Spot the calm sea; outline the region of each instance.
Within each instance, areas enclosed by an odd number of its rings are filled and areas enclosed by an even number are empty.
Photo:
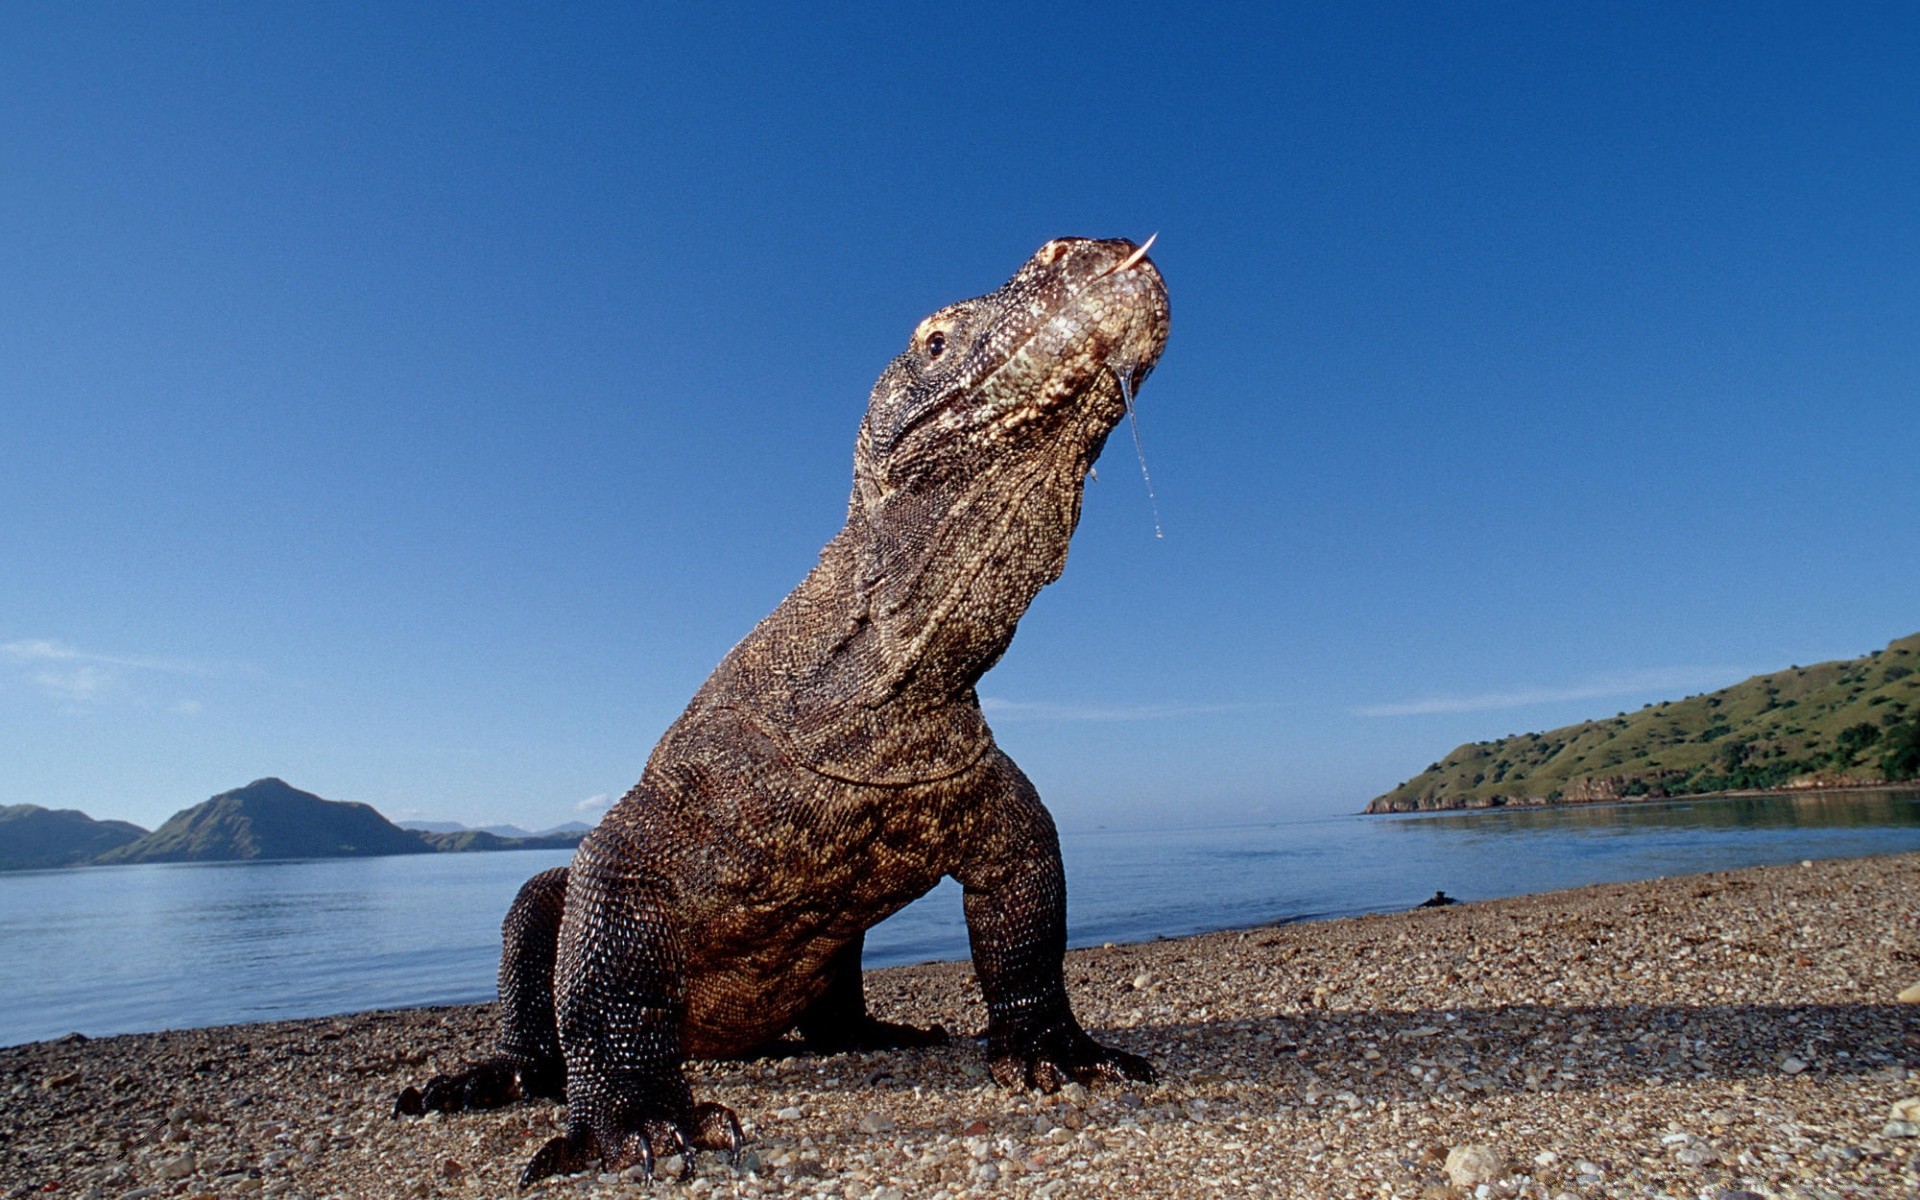
[[[89,1036],[490,999],[499,948],[498,922],[522,880],[569,858],[565,852],[509,852],[363,859],[91,868],[0,874],[0,1046],[81,1031]],[[1075,945],[1133,941],[1267,923],[1409,908],[1439,889],[1463,900],[1762,864],[1920,850],[1920,792],[1745,799],[1400,817],[1336,817],[1230,828],[1065,834],[1070,938]],[[957,886],[949,882],[868,934],[868,965],[964,958],[968,951]]]

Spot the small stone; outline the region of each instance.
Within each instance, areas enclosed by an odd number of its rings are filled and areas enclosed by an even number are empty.
[[[1900,1099],[1895,1101],[1890,1108],[1889,1119],[1897,1121],[1920,1121],[1920,1096],[1913,1096]]]
[[[985,1162],[979,1164],[975,1169],[974,1175],[980,1182],[990,1184],[996,1182],[1000,1177],[1000,1170],[993,1162]]]
[[[1920,1137],[1920,1122],[1905,1120],[1894,1120],[1887,1123],[1881,1131],[1882,1136],[1892,1138],[1913,1138]]]
[[[1082,1084],[1076,1081],[1068,1083],[1060,1089],[1059,1095],[1062,1100],[1079,1107],[1083,1107],[1088,1103],[1090,1096],[1087,1088]]]
[[[905,1200],[905,1194],[899,1187],[887,1186],[875,1190],[872,1194],[871,1200]]]
[[[1551,1150],[1544,1150],[1535,1155],[1533,1160],[1536,1165],[1542,1167],[1549,1167],[1560,1160],[1558,1154]]]
[[[149,1185],[132,1189],[121,1194],[119,1200],[147,1200],[159,1194],[160,1188]]]
[[[786,1106],[775,1111],[775,1117],[782,1120],[798,1120],[804,1116],[803,1110],[798,1106]]]
[[[465,1165],[455,1159],[448,1158],[439,1166],[439,1172],[442,1177],[449,1179],[458,1178],[466,1172]]]
[[[68,1088],[76,1085],[81,1081],[82,1077],[80,1073],[75,1071],[52,1074],[42,1079],[40,1087],[44,1090],[54,1090]]]
[[[1142,972],[1131,981],[1132,989],[1136,991],[1145,991],[1158,981],[1156,976],[1149,972]]]
[[[1685,1166],[1694,1167],[1706,1166],[1716,1161],[1718,1156],[1710,1147],[1698,1144],[1683,1146],[1675,1155],[1676,1161]]]
[[[155,1170],[160,1179],[168,1182],[185,1178],[193,1173],[196,1165],[194,1152],[189,1149],[179,1156],[162,1159],[156,1163]]]
[[[676,1154],[657,1160],[655,1166],[655,1175],[662,1179],[678,1179],[685,1169],[685,1162],[681,1155]],[[631,1175],[627,1177],[623,1171],[623,1178],[631,1179]],[[645,1180],[644,1172],[640,1181]]]
[[[1454,1146],[1448,1151],[1443,1169],[1452,1185],[1459,1188],[1473,1188],[1481,1184],[1490,1183],[1499,1177],[1503,1165],[1501,1158],[1488,1146],[1475,1144]]]
[[[1920,982],[1916,982],[1897,994],[1897,1001],[1904,1003],[1920,1003]]]
[[[990,1127],[987,1122],[981,1119],[976,1119],[961,1130],[961,1136],[968,1137],[979,1137],[984,1136],[990,1132]]]
[[[1798,1057],[1788,1056],[1780,1062],[1780,1070],[1787,1075],[1798,1075],[1808,1070],[1808,1064]]]
[[[1716,1195],[1715,1200],[1766,1200],[1760,1194],[1747,1190],[1741,1189],[1724,1191]]]
[[[759,1153],[750,1148],[740,1150],[734,1164],[737,1170],[743,1174],[752,1175],[758,1175],[763,1173],[765,1169],[765,1163]]]
[[[894,1131],[897,1127],[896,1123],[889,1117],[884,1114],[876,1112],[870,1112],[861,1117],[858,1123],[858,1127],[861,1132],[869,1134],[881,1134]]]

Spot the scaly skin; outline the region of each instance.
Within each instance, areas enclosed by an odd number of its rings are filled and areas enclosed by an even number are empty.
[[[1068,1080],[1152,1079],[1146,1060],[1093,1043],[1073,1017],[1063,980],[1065,886],[1055,827],[1030,782],[994,743],[973,687],[1006,649],[1030,600],[1062,572],[1087,473],[1125,409],[1122,388],[1138,388],[1164,348],[1169,314],[1160,274],[1129,241],[1050,241],[998,291],[933,313],[876,383],[858,438],[848,520],[805,581],[725,658],[655,749],[639,782],[582,843],[570,867],[531,879],[504,922],[500,1055],[401,1095],[400,1112],[494,1106],[528,1093],[566,1096],[569,1126],[528,1164],[522,1183],[599,1164],[612,1171],[678,1152],[691,1172],[692,1148],[738,1149],[741,1128],[724,1106],[695,1103],[680,1070],[684,1059],[740,1055],[797,1028],[812,1045],[831,1050],[930,1044],[945,1033],[880,1022],[867,1013],[858,975],[863,932],[951,875],[962,884],[972,953],[988,1009],[988,1061],[1001,1084],[1054,1090]]]

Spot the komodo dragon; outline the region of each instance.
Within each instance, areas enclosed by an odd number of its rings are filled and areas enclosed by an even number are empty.
[[[401,1093],[399,1112],[490,1107],[529,1093],[567,1100],[567,1125],[526,1166],[522,1187],[549,1174],[653,1165],[655,1155],[679,1154],[690,1175],[694,1148],[739,1149],[741,1126],[725,1106],[693,1101],[682,1061],[748,1053],[796,1027],[811,1046],[834,1050],[930,1045],[946,1034],[877,1020],[866,1011],[860,969],[864,931],[951,876],[961,884],[972,955],[986,1004],[989,1067],[1001,1085],[1054,1090],[1069,1080],[1154,1078],[1146,1059],[1096,1044],[1073,1017],[1063,979],[1065,888],[1056,831],[1032,784],[993,740],[975,691],[1038,590],[1061,575],[1092,463],[1164,347],[1169,317],[1164,283],[1142,247],[1123,240],[1058,239],[1043,246],[1001,289],[929,315],[877,382],[857,438],[848,521],[798,588],[727,655],[653,751],[640,780],[582,842],[570,866],[534,876],[504,919],[498,1056]]]

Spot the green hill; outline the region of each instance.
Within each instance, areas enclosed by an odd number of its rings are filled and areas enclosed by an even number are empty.
[[[67,809],[52,810],[32,804],[0,806],[0,871],[61,867],[81,864],[143,836],[147,831],[128,822],[113,820],[97,821],[79,811]]]
[[[1740,790],[1853,786],[1920,778],[1920,633],[1860,658],[1789,669],[1752,678],[1716,692],[1646,706],[1637,712],[1536,733],[1462,745],[1419,775],[1369,803],[1367,813],[1625,800]]]
[[[266,778],[217,796],[176,814],[152,833],[94,858],[97,863],[185,862],[430,853],[432,849],[419,834],[397,828],[367,804],[329,801],[294,788],[278,779]]]

